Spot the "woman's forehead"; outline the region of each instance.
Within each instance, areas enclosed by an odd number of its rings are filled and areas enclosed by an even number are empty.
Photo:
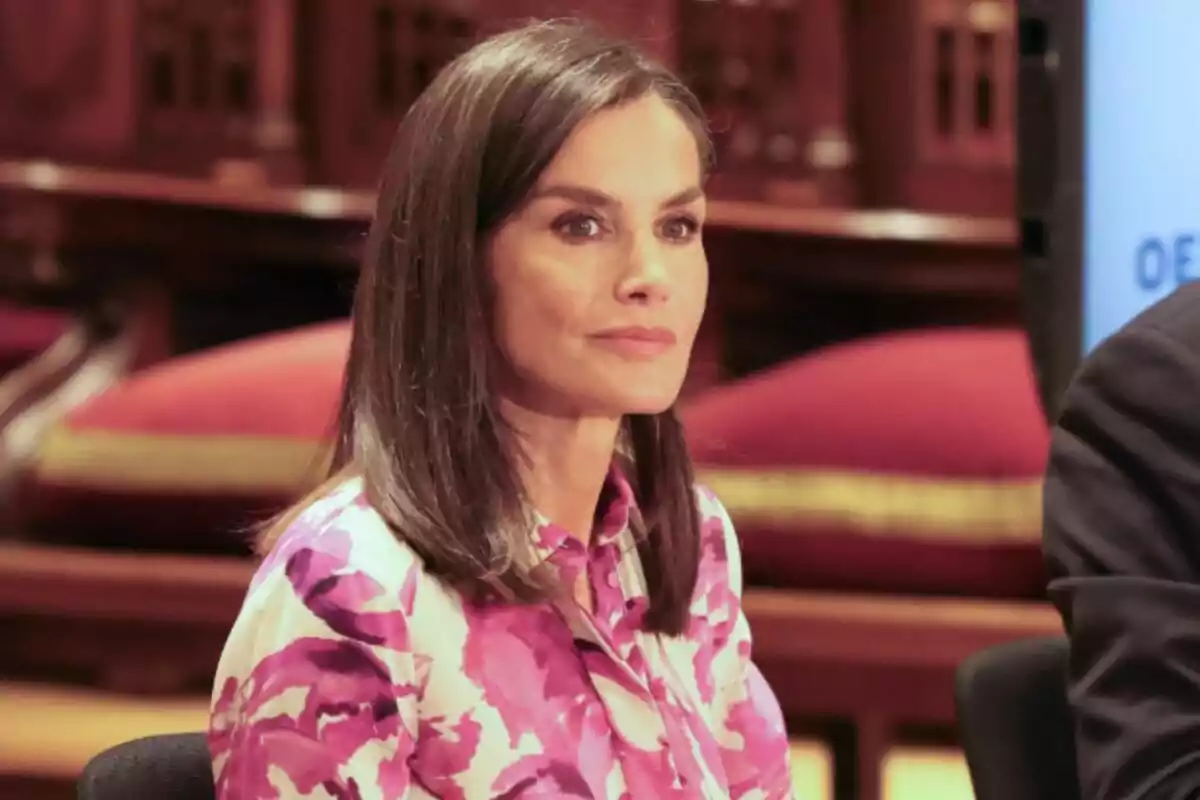
[[[654,94],[601,111],[584,120],[568,137],[538,181],[539,189],[562,185],[582,187],[612,197],[651,195],[671,196],[699,185],[701,178],[699,146],[694,133],[675,109]]]

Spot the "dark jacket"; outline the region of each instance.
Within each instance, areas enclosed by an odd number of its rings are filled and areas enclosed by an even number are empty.
[[[1092,352],[1066,395],[1062,416],[1054,430],[1046,481],[1044,545],[1050,576],[1050,595],[1063,617],[1071,642],[1071,692],[1077,719],[1077,748],[1083,795],[1088,800],[1200,798],[1200,284],[1190,284],[1149,309]]]

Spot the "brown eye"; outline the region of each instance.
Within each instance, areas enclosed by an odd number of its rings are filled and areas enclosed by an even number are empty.
[[[695,219],[688,216],[671,218],[663,222],[661,228],[661,236],[668,241],[679,243],[686,243],[695,237],[700,229],[700,223]]]
[[[575,213],[562,216],[555,220],[553,227],[558,234],[569,241],[584,241],[596,238],[603,232],[603,227],[600,221],[595,216]]]

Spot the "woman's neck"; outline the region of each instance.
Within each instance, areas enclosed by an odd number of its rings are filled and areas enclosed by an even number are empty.
[[[521,466],[523,481],[531,502],[541,514],[586,542],[590,537],[597,506],[611,465],[621,422],[620,418],[570,418],[554,417],[514,407],[508,417],[522,445],[525,458]]]

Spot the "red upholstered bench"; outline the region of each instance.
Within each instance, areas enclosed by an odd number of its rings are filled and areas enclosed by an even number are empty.
[[[746,606],[755,631],[755,658],[777,691],[790,722],[810,724],[824,719],[835,757],[835,793],[839,798],[878,797],[882,756],[906,725],[952,727],[953,667],[967,654],[991,642],[1060,630],[1054,612],[1042,601],[1044,582],[1040,544],[1040,487],[1049,434],[1038,405],[1024,334],[1016,330],[936,329],[895,333],[826,348],[755,376],[711,390],[687,406],[684,416],[698,474],[724,501],[741,536],[748,589]]]
[[[159,363],[133,375],[71,411],[47,433],[22,491],[21,510],[24,525],[42,539],[80,544],[133,547],[164,551],[245,553],[252,528],[322,477],[350,338],[348,322],[342,320],[259,337]]]
[[[756,376],[711,390],[687,406],[684,415],[699,475],[723,499],[741,532],[748,583],[786,588],[1028,598],[1041,596],[1040,479],[1047,443],[1022,334],[1011,330],[950,329],[899,333],[828,348]],[[80,543],[122,544],[163,550],[243,551],[247,529],[286,503],[321,475],[348,346],[348,323],[337,321],[248,340],[149,367],[71,411],[44,439],[24,496],[27,522],[53,538]]]
[[[1040,548],[1040,487],[1049,434],[1039,408],[1024,334],[1014,330],[937,329],[903,332],[829,347],[758,375],[712,390],[689,405],[684,416],[698,474],[724,501],[742,537],[747,581],[761,585],[810,589],[1019,598],[1041,598],[1044,587]]]

